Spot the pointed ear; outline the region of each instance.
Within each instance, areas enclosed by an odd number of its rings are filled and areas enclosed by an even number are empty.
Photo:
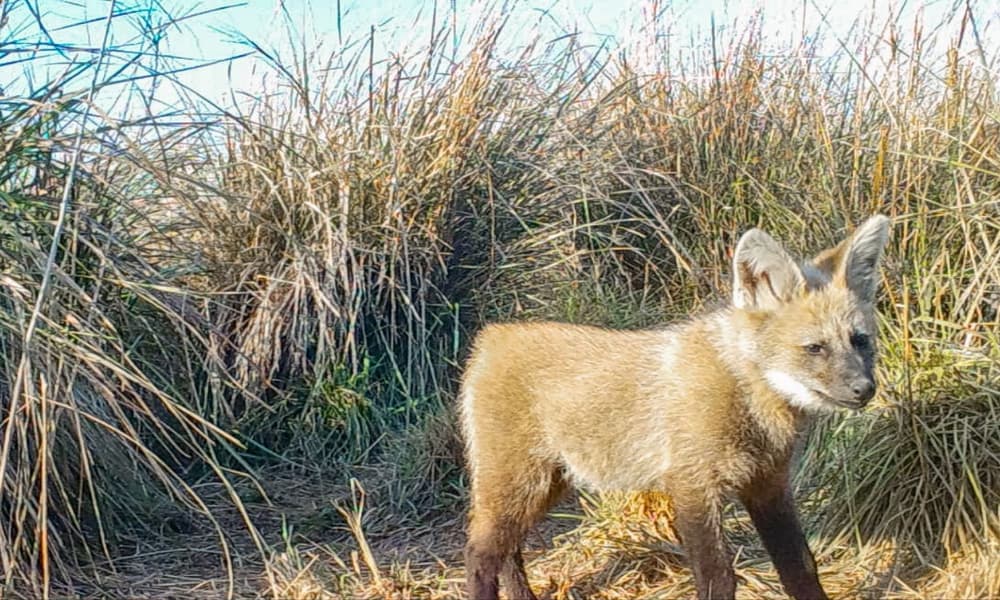
[[[834,282],[848,288],[861,300],[869,303],[874,302],[879,282],[878,272],[884,248],[888,241],[891,224],[889,218],[882,215],[874,215],[861,224],[850,237],[837,247],[841,249],[841,257],[835,271]]]
[[[733,275],[733,305],[738,308],[765,310],[773,310],[792,299],[804,285],[804,277],[798,266],[779,244],[769,235],[758,229],[752,229],[743,234],[738,243],[734,254]]]

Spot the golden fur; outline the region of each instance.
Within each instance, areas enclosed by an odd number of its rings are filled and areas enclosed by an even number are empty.
[[[518,548],[526,530],[542,517],[568,484],[594,490],[645,490],[669,493],[677,507],[683,541],[691,555],[700,597],[730,597],[735,583],[720,530],[722,500],[735,493],[747,504],[790,592],[799,597],[822,597],[811,556],[798,529],[787,485],[789,463],[813,411],[845,406],[857,408],[871,398],[875,332],[874,299],[878,262],[888,234],[888,219],[876,216],[857,229],[854,236],[805,265],[797,266],[773,239],[756,229],[741,237],[734,260],[734,303],[730,308],[661,329],[641,331],[617,331],[551,322],[489,325],[475,339],[460,393],[460,410],[472,483],[467,563],[470,594],[486,600],[497,597],[497,575],[512,597],[531,598]],[[785,545],[794,545],[798,556],[785,557]]]

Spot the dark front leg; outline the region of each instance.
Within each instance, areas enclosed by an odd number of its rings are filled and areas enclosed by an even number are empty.
[[[801,527],[787,479],[783,477],[754,487],[742,494],[742,500],[778,572],[781,581],[787,593],[797,600],[828,600],[820,584],[814,559]]]
[[[731,556],[723,534],[720,502],[708,501],[698,506],[677,506],[675,525],[689,559],[694,576],[699,600],[734,599],[736,583]]]

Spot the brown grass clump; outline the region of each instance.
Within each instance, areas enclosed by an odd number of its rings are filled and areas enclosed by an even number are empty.
[[[956,553],[949,557],[947,564],[935,569],[924,579],[912,587],[908,586],[897,596],[901,598],[919,598],[923,599],[944,598],[993,598],[1000,597],[1000,573],[997,568],[997,555],[999,550],[995,544],[991,546],[981,547]]]
[[[213,371],[219,388],[231,383],[204,343],[209,325],[192,302],[193,291],[178,285],[164,256],[172,256],[178,227],[154,225],[176,216],[167,182],[192,170],[191,154],[174,146],[207,126],[199,117],[178,125],[149,105],[140,126],[119,110],[128,99],[125,84],[156,75],[166,89],[183,62],[157,58],[156,43],[163,29],[184,20],[163,13],[135,22],[112,1],[103,11],[94,44],[63,42],[86,23],[68,22],[54,32],[44,28],[50,13],[35,12],[25,3],[0,4],[0,54],[7,60],[0,110],[0,524],[0,596],[37,598],[86,592],[91,582],[109,582],[119,574],[111,558],[145,553],[145,540],[182,534],[197,544],[210,537],[212,572],[223,573],[221,589],[234,588],[231,548],[216,511],[207,504],[200,487],[215,482],[232,491],[231,480],[243,477],[240,467],[223,468],[221,458],[240,445],[204,402],[211,394],[206,374]],[[14,71],[35,61],[40,68],[14,77]],[[239,499],[233,496],[229,505],[239,510]],[[255,530],[244,518],[243,532]]]

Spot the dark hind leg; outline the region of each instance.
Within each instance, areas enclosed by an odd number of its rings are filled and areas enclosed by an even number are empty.
[[[484,486],[474,484],[473,502],[466,553],[467,588],[471,600],[496,600],[500,582],[511,600],[537,600],[529,586],[521,554],[521,544],[526,531],[538,521],[559,497],[565,486],[555,469],[536,466],[522,469],[520,473],[511,474],[506,485],[489,488],[488,494]]]
[[[537,600],[531,589],[528,582],[523,560],[520,544],[519,543],[505,559],[500,575],[500,579],[502,586],[506,591],[508,596],[512,600]]]
[[[545,516],[546,512],[561,498],[567,487],[560,471],[556,469],[539,469],[536,482],[530,487],[533,491],[526,504],[526,512],[524,516],[524,529],[510,553],[506,556],[500,577],[501,584],[511,600],[537,600],[529,585],[522,555],[522,544],[525,533]]]
[[[507,550],[509,534],[491,515],[486,515],[481,511],[475,511],[471,516],[465,553],[467,592],[470,600],[497,600],[499,596],[498,578]]]

